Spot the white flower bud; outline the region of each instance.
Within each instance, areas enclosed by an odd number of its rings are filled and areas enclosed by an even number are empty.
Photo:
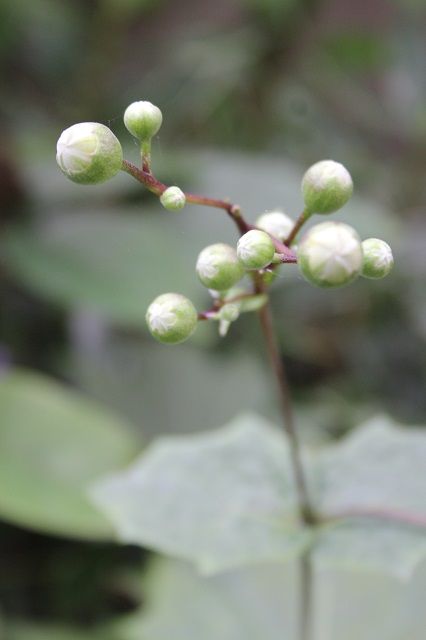
[[[151,334],[159,341],[163,343],[174,344],[181,343],[191,336],[197,327],[198,319],[197,311],[191,301],[183,295],[174,293],[168,293],[158,296],[150,305],[146,314],[146,320]]]
[[[271,263],[274,257],[275,251],[274,245],[268,233],[260,230],[250,230],[239,239],[237,246],[237,254],[240,261],[246,269],[262,269]]]
[[[363,241],[362,245],[364,257],[361,275],[367,278],[376,279],[386,277],[393,268],[394,261],[391,248],[385,241],[375,238],[370,238]]]
[[[137,101],[129,105],[125,111],[124,116],[124,123],[129,132],[140,141],[149,141],[160,129],[162,122],[162,112],[158,107],[147,101]]]
[[[355,230],[347,224],[329,221],[316,225],[309,229],[302,238],[298,246],[298,265],[304,277],[313,284],[320,287],[341,287],[351,282],[359,275],[362,266],[363,256],[360,238]]]
[[[179,187],[175,186],[171,186],[164,191],[160,197],[160,201],[164,208],[171,211],[176,211],[181,210],[185,206],[186,202],[186,198],[184,193]]]
[[[74,125],[64,130],[58,140],[56,160],[63,173],[71,180],[80,184],[96,184],[104,182],[116,175],[121,168],[123,159],[122,149],[119,141],[109,128],[100,123],[87,122]]]
[[[294,222],[288,215],[281,211],[272,211],[261,215],[256,222],[257,227],[283,242],[287,238],[294,226]]]
[[[350,198],[353,191],[353,183],[350,174],[342,164],[331,160],[325,160],[317,163],[310,167],[305,174],[302,181],[302,192],[305,204],[305,210],[309,215],[314,213],[323,214],[331,213],[343,207]]]
[[[199,254],[196,265],[196,271],[200,280],[204,286],[210,289],[221,291],[226,290],[234,286],[244,275],[244,270],[238,259],[237,254],[234,248],[224,243],[218,243],[206,247]]]

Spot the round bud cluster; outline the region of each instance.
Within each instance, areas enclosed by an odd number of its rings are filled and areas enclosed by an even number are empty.
[[[234,286],[244,275],[244,269],[238,260],[237,253],[233,247],[223,243],[218,243],[206,247],[199,254],[196,265],[196,271],[200,280],[204,286],[210,289],[218,291],[226,290]]]
[[[178,186],[172,186],[164,190],[160,197],[160,201],[164,208],[170,211],[179,211],[185,206],[186,202],[186,198],[184,193]]]
[[[340,287],[350,283],[360,274],[363,262],[363,253],[360,239],[356,231],[347,224],[329,221],[315,225],[305,233],[298,246],[298,265],[304,277],[314,285],[327,288]]]
[[[152,302],[148,308],[146,315],[146,319],[148,327],[152,335],[160,342],[170,344],[177,344],[182,342],[189,338],[195,330],[198,322],[198,315],[194,306],[190,300],[181,294],[173,293],[167,293],[159,296]]]
[[[102,124],[91,122],[87,122],[74,125],[64,130],[58,140],[56,160],[63,173],[71,180],[80,184],[98,184],[106,181],[115,176],[122,167],[123,157],[121,144],[109,128]]]
[[[370,238],[362,241],[363,257],[363,262],[361,275],[367,278],[374,279],[379,279],[387,276],[393,267],[394,261],[391,248],[385,241],[375,238]]]
[[[137,101],[129,105],[125,111],[124,116],[124,123],[129,132],[140,141],[149,141],[159,130],[162,124],[162,112],[158,107],[147,101]]]
[[[351,197],[353,190],[353,183],[350,174],[342,164],[331,160],[325,160],[317,163],[310,167],[305,174],[302,181],[302,192],[304,200],[306,213],[309,215],[316,213],[321,214],[326,214],[334,212],[344,206]]]
[[[244,267],[249,270],[255,270],[262,269],[271,263],[274,257],[275,251],[274,245],[268,233],[260,230],[250,230],[239,239],[237,246],[237,252],[238,258]]]
[[[256,225],[257,227],[278,239],[283,243],[289,235],[294,225],[294,222],[288,215],[281,211],[273,211],[262,214],[257,220]]]

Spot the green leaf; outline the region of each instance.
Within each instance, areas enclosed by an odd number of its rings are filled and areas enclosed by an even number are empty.
[[[320,460],[321,494],[318,508],[322,514],[360,514],[353,518],[349,518],[340,526],[325,529],[321,532],[315,554],[320,566],[345,566],[361,570],[378,570],[392,574],[403,579],[408,579],[421,560],[426,557],[426,531],[424,527],[406,524],[402,521],[404,516],[426,516],[426,474],[424,468],[426,457],[426,432],[422,429],[396,427],[387,417],[379,416],[358,429],[341,443],[332,447],[323,453]],[[390,518],[395,513],[395,520]]]
[[[350,571],[366,571],[392,575],[402,580],[409,580],[417,567],[426,557],[426,534],[424,530],[417,529],[378,520],[374,521],[365,521],[361,520],[349,521],[321,531],[317,540],[314,555],[315,562],[319,568],[329,568],[346,569]]]
[[[85,495],[85,487],[99,476],[122,467],[130,461],[136,452],[129,429],[124,422],[83,398],[42,376],[22,371],[16,371],[0,377],[0,517],[17,524],[49,533],[93,539],[113,539],[113,533],[110,523],[94,507]]]
[[[113,522],[122,541],[139,544],[194,561],[202,571],[210,573],[236,566],[270,560],[285,560],[299,554],[310,543],[310,532],[299,528],[296,517],[296,498],[288,462],[288,450],[281,435],[258,417],[247,415],[212,433],[178,438],[164,438],[151,445],[145,454],[126,471],[108,476],[94,484],[91,494],[95,503]]]
[[[359,428],[341,443],[332,447],[323,453],[321,461],[321,490],[322,496],[319,507],[321,511],[334,513],[341,510],[362,509],[380,509],[400,511],[426,516],[426,474],[424,468],[426,457],[426,434],[424,428],[406,428],[395,426],[386,416],[379,416]]]

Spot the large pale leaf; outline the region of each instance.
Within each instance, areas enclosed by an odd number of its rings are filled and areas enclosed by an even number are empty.
[[[156,562],[146,576],[138,579],[139,588],[133,595],[142,600],[142,609],[119,620],[109,630],[114,640],[216,640],[266,640],[299,640],[300,581],[297,563],[291,562],[285,564],[275,563],[242,569],[207,578],[200,576],[183,563],[162,560]],[[313,581],[312,640],[423,640],[426,614],[423,604],[426,573],[425,566],[422,572],[417,572],[410,584],[402,583],[387,576],[376,574],[353,573],[350,569],[335,571],[315,571]]]
[[[109,476],[95,484],[92,491],[94,501],[114,523],[122,541],[139,544],[195,561],[203,571],[212,572],[239,565],[262,561],[287,559],[300,553],[310,540],[310,533],[299,528],[296,519],[296,497],[289,467],[288,450],[281,435],[258,417],[246,415],[228,426],[211,433],[183,438],[163,438],[156,442],[127,471]]]
[[[114,538],[110,523],[89,501],[85,494],[85,487],[97,477],[128,464],[136,452],[128,426],[121,420],[75,393],[66,390],[56,383],[42,376],[17,370],[0,378],[0,517],[15,523],[50,533],[97,539]]]
[[[416,516],[426,518],[426,434],[424,429],[404,428],[393,425],[387,417],[379,416],[358,429],[340,444],[331,447],[322,453],[320,461],[320,476],[319,509],[322,514],[344,516],[344,524],[321,530],[315,554],[316,560],[322,566],[339,566],[388,572],[403,578],[409,578],[416,566],[426,555],[426,527],[415,523]]]

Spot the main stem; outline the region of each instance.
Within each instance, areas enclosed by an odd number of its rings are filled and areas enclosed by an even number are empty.
[[[315,516],[310,501],[301,457],[300,444],[295,425],[290,393],[285,369],[281,358],[274,328],[270,303],[269,299],[259,312],[259,316],[269,358],[276,380],[279,393],[280,404],[284,428],[287,434],[290,448],[290,457],[298,495],[298,502],[301,521],[307,526],[312,526],[315,522]],[[313,583],[311,554],[308,549],[300,559],[299,565],[300,577],[300,631],[299,640],[307,640],[311,639],[312,615],[312,601]]]
[[[280,354],[273,323],[270,302],[268,301],[259,312],[259,318],[271,366],[276,379],[283,422],[283,426],[287,434],[290,448],[290,457],[293,470],[298,498],[300,517],[303,523],[309,526],[315,524],[315,516],[310,501],[301,457],[300,444],[295,425],[289,388],[285,369]]]

